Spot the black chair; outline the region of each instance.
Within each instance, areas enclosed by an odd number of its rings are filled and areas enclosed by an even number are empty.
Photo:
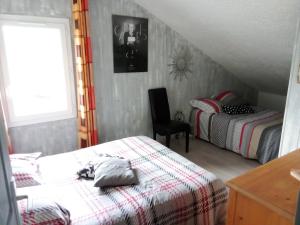
[[[161,136],[166,136],[166,146],[170,148],[170,139],[171,135],[181,132],[186,132],[186,152],[190,151],[189,150],[189,142],[190,124],[178,121],[171,120],[170,116],[170,112],[166,88],[157,88],[148,90],[151,112],[153,128],[153,139],[156,140],[156,134],[163,135]]]

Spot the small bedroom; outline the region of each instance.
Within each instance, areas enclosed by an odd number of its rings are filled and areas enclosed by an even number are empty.
[[[190,225],[300,225],[300,0],[211,1],[201,0],[0,0],[0,225]]]

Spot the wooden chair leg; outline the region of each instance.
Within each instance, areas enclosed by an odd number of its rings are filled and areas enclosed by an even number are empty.
[[[166,146],[169,147],[170,147],[170,135],[166,135]]]
[[[153,139],[156,140],[156,133],[153,129]]]
[[[189,151],[189,131],[186,131],[186,153],[190,152]]]

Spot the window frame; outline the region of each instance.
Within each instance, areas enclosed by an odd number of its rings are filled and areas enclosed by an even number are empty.
[[[77,117],[77,112],[75,92],[74,66],[73,62],[72,39],[70,29],[70,22],[68,18],[39,17],[37,16],[9,15],[0,14],[0,45],[4,46],[3,33],[1,27],[8,24],[29,26],[34,27],[53,27],[61,29],[61,37],[63,50],[64,66],[66,84],[67,104],[67,110],[56,112],[25,116],[18,116],[14,115],[12,103],[13,100],[7,97],[6,92],[9,78],[7,64],[6,59],[7,61],[5,50],[0,50],[0,90],[4,107],[5,114],[7,115],[8,121],[7,120],[8,127],[15,127],[60,120],[75,118]]]

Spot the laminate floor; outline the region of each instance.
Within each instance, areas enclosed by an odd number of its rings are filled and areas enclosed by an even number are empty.
[[[174,139],[176,138],[172,136],[170,148],[181,155],[203,168],[213,173],[224,181],[226,181],[242,174],[260,165],[257,161],[253,160],[245,159],[239,155],[233,152],[219,148],[205,141],[197,139],[190,137],[190,146],[189,153],[185,153],[185,138],[181,137],[178,139]],[[164,144],[164,138],[161,137],[157,140]]]

